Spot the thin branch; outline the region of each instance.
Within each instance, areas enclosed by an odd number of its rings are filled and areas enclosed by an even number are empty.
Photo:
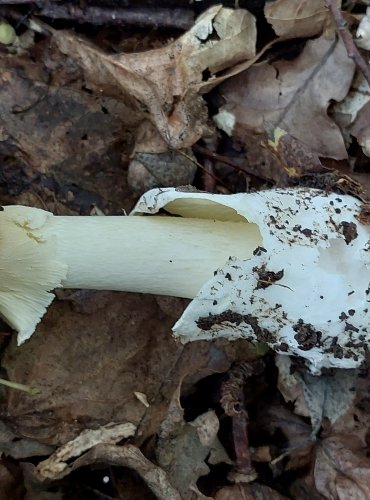
[[[254,475],[254,469],[252,465],[249,451],[248,424],[248,413],[245,407],[244,388],[245,381],[253,374],[253,367],[247,363],[242,363],[231,368],[228,374],[228,379],[224,381],[221,387],[221,394],[220,403],[226,415],[231,417],[235,456],[236,460],[237,472],[243,474],[250,475]]]
[[[348,57],[352,59],[361,71],[370,88],[370,69],[368,65],[361,55],[357,47],[354,42],[353,38],[350,32],[347,27],[347,23],[344,18],[340,10],[337,6],[336,0],[325,0],[325,6],[330,10],[339,34],[345,46],[347,51]]]
[[[204,147],[203,147],[195,143],[192,147],[194,151],[214,160],[225,164],[240,172],[260,181],[261,179],[266,182],[272,183],[271,179],[259,174],[254,173],[247,168],[248,167],[243,168],[226,156],[221,155],[213,152]]]
[[[230,191],[229,187],[223,182],[224,181],[211,172],[205,167],[195,159],[181,150],[176,150],[177,152],[186,158],[209,175],[211,177],[215,180],[221,185],[225,187],[228,191]]]
[[[21,4],[32,3],[32,1],[30,0],[0,0],[0,5],[16,5]]]
[[[81,23],[90,23],[95,25],[108,24],[112,24],[160,28],[170,28],[184,30],[190,29],[194,22],[194,14],[192,10],[176,8],[172,9],[166,8],[119,8],[97,7],[88,6],[82,9],[76,5],[70,4],[59,5],[54,3],[47,3],[38,11],[37,15],[48,17],[56,19],[74,20]]]

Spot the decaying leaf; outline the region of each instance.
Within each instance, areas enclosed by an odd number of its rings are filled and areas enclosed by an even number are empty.
[[[370,460],[366,456],[362,447],[362,443],[357,441],[356,436],[344,435],[339,436],[333,436],[322,441],[318,447],[316,455],[316,460],[314,468],[314,477],[317,490],[327,499],[348,500],[346,499],[367,500],[370,496]]]
[[[263,134],[279,127],[303,143],[316,155],[338,159],[348,158],[342,135],[338,127],[327,114],[327,109],[331,100],[341,101],[347,94],[354,72],[354,63],[348,57],[343,43],[338,39],[333,40],[321,37],[317,39],[308,41],[300,56],[293,61],[281,60],[254,66],[223,84],[221,88],[226,103],[214,118],[217,126],[239,141],[247,145],[248,134]]]
[[[279,388],[287,401],[294,401],[296,413],[301,415],[310,417],[312,426],[312,435],[316,436],[322,424],[324,418],[328,418],[332,424],[350,408],[354,400],[356,392],[355,389],[357,374],[357,370],[335,370],[331,373],[326,375],[317,376],[313,376],[303,371],[296,370],[291,374],[291,362],[289,358],[281,356],[277,356],[277,365],[279,369]]]
[[[63,465],[61,471],[56,467],[48,470],[47,480],[55,480],[63,478],[81,467],[85,467],[89,465],[104,463],[108,465],[120,467],[127,467],[134,470],[145,482],[157,498],[165,500],[182,500],[179,494],[170,482],[165,472],[146,458],[136,446],[128,444],[123,446],[119,446],[112,444],[108,444],[103,442],[94,446],[85,453],[73,461]],[[46,479],[39,468],[35,468],[31,463],[25,463],[23,469],[28,483],[40,487]]]
[[[115,444],[120,441],[134,435],[136,430],[136,426],[129,422],[125,423],[115,424],[112,423],[96,429],[86,429],[78,436],[61,447],[47,459],[39,464],[37,468],[40,477],[47,479],[53,479],[57,477],[62,477],[68,469],[68,462],[83,454],[86,451],[101,443],[106,444]]]
[[[288,500],[288,497],[284,496],[265,485],[254,483],[255,484],[246,485],[236,484],[238,485],[224,487],[218,491],[215,497],[215,500]]]
[[[356,44],[360,47],[367,50],[370,50],[370,7],[368,7],[366,11],[366,15],[362,18],[357,30],[356,35],[357,38],[355,40]]]
[[[346,370],[343,374],[343,370],[336,370],[333,375],[323,375],[319,377],[315,377],[309,374],[304,374],[303,378],[304,386],[304,395],[310,414],[314,435],[318,432],[324,417],[328,418],[331,424],[335,424],[336,420],[346,412],[353,402],[355,395],[354,381],[357,375],[355,370]]]
[[[124,103],[110,98],[94,97],[73,86],[66,88],[63,84],[60,88],[57,82],[49,82],[47,71],[41,62],[31,64],[28,57],[18,58],[0,55],[1,64],[0,81],[1,152],[11,152],[24,159],[28,165],[44,174],[48,174],[59,167],[65,171],[84,167],[99,160],[100,168],[107,169],[114,160],[111,150],[120,140],[122,152],[124,142],[130,141],[125,137],[124,126],[127,130],[138,125],[139,121],[134,115],[130,114]]]
[[[209,468],[206,462],[213,464],[223,462],[230,463],[230,460],[217,437],[219,422],[215,412],[211,410],[197,417],[194,421],[186,423],[183,419],[183,411],[179,401],[180,385],[172,400],[167,417],[162,423],[159,435],[157,449],[157,459],[159,464],[171,477],[174,485],[179,491],[183,500],[198,498],[197,494],[201,495],[196,485],[197,480],[202,476],[209,473]]]
[[[304,186],[323,190],[327,192],[336,192],[344,194],[349,194],[361,200],[364,200],[364,189],[361,183],[354,179],[353,176],[344,175],[338,170],[324,165],[317,154],[311,150],[307,145],[285,131],[278,127],[274,130],[272,139],[264,140],[261,141],[262,146],[272,154],[267,157],[271,166],[271,174],[278,186]]]
[[[263,426],[272,434],[278,430],[283,433],[286,440],[283,447],[280,451],[280,455],[274,458],[270,465],[271,469],[276,472],[282,468],[282,460],[285,459],[284,470],[293,470],[307,465],[312,460],[314,443],[312,436],[311,426],[306,421],[283,406],[273,405],[267,410],[263,420]]]
[[[12,342],[3,354],[2,365],[9,377],[21,382],[39,386],[43,391],[34,397],[19,391],[7,391],[6,415],[10,420],[12,430],[18,435],[25,435],[46,444],[59,446],[74,438],[85,428],[104,425],[108,423],[129,421],[137,425],[141,423],[140,437],[145,439],[156,431],[167,412],[167,406],[178,383],[185,375],[203,371],[203,376],[219,371],[226,371],[230,363],[222,350],[205,342],[184,349],[176,344],[169,333],[173,320],[161,312],[154,297],[131,294],[101,292],[83,296],[79,303],[64,300],[55,303],[31,340],[19,349]],[[147,409],[135,396],[135,392],[145,393],[150,405]]]
[[[368,407],[368,378],[365,371],[356,380],[356,393],[353,390],[354,374],[348,374],[346,370],[315,378],[315,383],[310,387],[302,389],[298,399],[306,398],[302,405],[306,404],[307,413],[311,413],[311,418],[315,419],[321,412],[326,415],[328,420],[323,422],[321,435],[313,435],[311,425],[281,405],[269,407],[262,424],[271,434],[279,429],[286,438],[286,445],[280,448],[281,455],[271,462],[280,473],[286,470],[295,470],[312,465],[305,476],[296,479],[291,492],[294,498],[325,498],[329,500],[353,498],[365,500],[369,497],[369,484],[370,462],[365,453],[369,426]],[[297,393],[293,383],[289,385],[288,372],[286,369],[283,394],[287,400],[292,400]],[[304,379],[303,384],[307,383],[307,376],[292,369],[291,378],[298,383],[299,378]],[[280,376],[284,373],[284,367],[280,367]],[[356,401],[350,401],[356,395]],[[316,425],[313,419],[312,425]]]
[[[192,184],[196,173],[197,167],[195,158],[190,148],[180,153],[172,150],[162,153],[151,154],[149,153],[137,153],[130,163],[127,178],[129,185],[134,192],[139,195],[150,189],[157,187],[174,187],[188,185]]]
[[[324,31],[331,22],[331,17],[329,12],[325,5],[324,0],[312,0],[308,2],[303,0],[275,0],[266,3],[264,10],[267,21],[271,24],[276,34],[281,37],[288,38],[309,37],[319,35]],[[340,0],[337,3],[341,4]]]
[[[323,496],[319,494],[314,484],[313,474],[312,473],[305,476],[296,478],[289,489],[290,494],[291,498],[298,499],[323,500]]]
[[[0,422],[0,454],[3,454],[14,459],[22,459],[34,456],[48,456],[54,451],[54,447],[43,444],[35,440],[24,438],[26,437],[20,438],[10,430],[10,429],[4,422]]]
[[[304,398],[302,380],[300,374],[292,369],[292,362],[290,357],[278,355],[275,356],[275,362],[278,369],[278,378],[277,387],[284,398],[286,402],[294,402],[294,412],[298,415],[309,417],[310,413]]]
[[[339,115],[338,120],[344,124],[349,125],[355,122],[358,114],[361,110],[370,100],[370,91],[367,83],[362,73],[356,72],[349,92],[341,102],[335,104],[333,108],[335,115]]]
[[[279,164],[281,172],[279,181],[285,185],[290,185],[292,180],[296,182],[306,174],[315,174],[322,173],[324,170],[318,155],[314,154],[302,141],[297,140],[294,136],[289,134],[284,130],[277,126],[272,132],[269,139],[266,142],[265,147],[272,152]]]
[[[362,150],[367,157],[370,157],[370,103],[367,103],[359,112],[355,121],[350,129],[350,134],[357,138],[358,143],[362,146]]]
[[[344,134],[348,136],[348,142],[350,142],[349,135],[354,136],[362,147],[363,151],[366,156],[370,157],[370,92],[368,84],[362,74],[358,72],[355,77],[350,91],[343,101],[334,106],[334,114],[335,118],[342,128]]]
[[[205,103],[198,93],[198,85],[203,82],[205,71],[210,72],[210,78],[216,73],[254,56],[256,36],[255,18],[248,11],[228,9],[218,5],[212,7],[202,14],[190,30],[177,40],[162,48],[139,53],[112,55],[108,55],[76,35],[63,31],[53,31],[53,37],[62,52],[75,60],[83,68],[88,86],[98,92],[121,99],[131,107],[131,112],[143,120],[149,120],[160,134],[161,140],[156,137],[147,121],[138,137],[136,150],[152,152],[166,149],[165,143],[174,148],[189,147],[203,135],[209,133]]]
[[[24,488],[22,482],[19,477],[15,477],[7,467],[0,461],[0,500],[10,500],[8,499],[16,500],[20,500],[24,499]]]

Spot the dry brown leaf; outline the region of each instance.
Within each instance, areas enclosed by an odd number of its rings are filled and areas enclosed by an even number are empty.
[[[276,62],[256,65],[220,86],[226,103],[215,117],[217,126],[244,144],[249,134],[263,134],[279,127],[303,143],[318,156],[340,159],[348,157],[342,136],[338,127],[327,114],[327,109],[331,100],[340,101],[346,96],[354,74],[354,62],[348,58],[346,50],[341,40],[329,40],[323,37],[308,41],[300,56],[292,61],[280,60]]]
[[[310,413],[304,398],[302,379],[299,373],[292,369],[292,361],[290,357],[281,355],[275,355],[275,362],[278,369],[278,379],[277,386],[285,401],[294,403],[294,413],[301,416],[309,417]]]
[[[4,464],[0,462],[0,500],[20,500],[24,499],[24,488],[20,477],[15,477],[10,471]]]
[[[331,22],[331,17],[330,13],[326,7],[324,0],[310,0],[309,2],[302,0],[276,0],[267,2],[264,9],[266,19],[272,26],[277,35],[286,38],[302,38],[320,35],[327,27]],[[337,1],[340,6],[341,0]]]
[[[157,187],[177,187],[192,184],[197,170],[196,160],[190,148],[182,152],[172,150],[162,153],[151,154],[149,153],[137,153],[131,161],[129,166],[127,179],[129,185],[136,195],[140,195],[152,188]]]
[[[74,439],[68,442],[58,449],[48,458],[38,464],[37,469],[41,478],[46,479],[55,479],[63,476],[68,469],[68,463],[88,450],[99,444],[115,444],[122,440],[134,435],[136,430],[136,426],[130,423],[126,423],[114,424],[112,423],[105,426],[100,427],[96,429],[87,429],[83,431]]]
[[[215,497],[215,500],[288,500],[288,497],[282,495],[276,491],[271,488],[267,486],[256,483],[248,485],[237,485],[225,487],[218,491]]]
[[[4,422],[0,422],[0,453],[15,459],[22,459],[34,456],[48,456],[54,451],[53,447],[41,443],[37,441],[25,438],[19,438],[8,428]]]
[[[303,382],[304,397],[310,412],[310,416],[313,429],[311,434],[316,435],[319,431],[324,418],[328,418],[331,424],[335,426],[335,422],[350,409],[355,397],[355,384],[357,376],[356,370],[339,370],[335,370],[332,374],[315,377],[309,374],[303,374],[302,382]]]
[[[313,452],[312,452],[314,443],[312,439],[312,430],[310,425],[289,410],[282,406],[273,405],[267,410],[264,420],[264,426],[271,435],[278,429],[283,433],[287,441],[286,446],[281,451],[281,455],[275,458],[271,465],[272,468],[280,467],[282,458],[288,457],[289,459],[285,466],[286,470],[293,470],[307,465],[312,460]]]
[[[370,92],[368,84],[362,74],[358,72],[355,77],[350,91],[344,100],[334,106],[334,117],[343,130],[343,134],[347,137],[348,142],[350,142],[350,135],[355,137],[362,147],[364,154],[370,157],[370,102]]]
[[[356,138],[358,142],[362,147],[364,154],[368,157],[370,157],[370,103],[367,103],[358,113],[355,121],[350,129],[350,133]]]
[[[69,475],[69,474],[78,469],[90,465],[103,463],[112,466],[123,467],[127,467],[134,470],[143,480],[152,491],[156,497],[161,500],[182,500],[179,494],[170,482],[165,472],[159,467],[148,460],[136,446],[128,444],[121,446],[110,444],[101,443],[94,446],[81,456],[65,465],[59,472],[56,467],[53,471],[49,470],[48,480],[57,480]],[[23,469],[27,484],[35,489],[39,488],[42,489],[45,478],[31,463],[24,463]]]
[[[370,497],[370,461],[365,454],[362,443],[357,441],[356,436],[344,435],[328,437],[320,443],[317,449],[314,471],[315,484],[318,491],[326,498],[330,500],[345,500],[349,499],[360,500],[368,500]]]
[[[273,177],[278,186],[284,186],[295,185],[307,177],[307,175],[313,176],[315,179],[326,170],[321,163],[319,157],[302,142],[298,140],[293,136],[289,134],[278,126],[272,133],[268,139],[262,138],[261,143],[264,149],[271,153],[271,159],[275,159],[276,168],[273,171]]]
[[[324,418],[328,418],[332,425],[351,408],[356,394],[355,387],[358,374],[356,370],[334,370],[328,375],[313,376],[305,372],[298,369],[291,373],[290,368],[291,364],[290,360],[285,360],[286,356],[277,356],[277,364],[279,371],[279,379],[278,386],[286,401],[293,401],[295,405],[295,412],[300,415],[310,417],[312,426],[312,435],[316,436],[322,424]]]
[[[370,403],[369,399],[370,385],[370,379],[368,371],[364,371],[359,374],[356,384],[355,399],[353,404],[344,415],[341,416],[335,423],[332,430],[336,435],[354,435],[359,442],[361,442],[365,449],[368,445],[368,438],[370,427]]]
[[[370,462],[366,455],[369,426],[369,405],[368,400],[369,378],[365,371],[356,381],[356,400],[348,409],[347,413],[343,415],[332,424],[324,423],[322,436],[313,442],[310,426],[301,419],[284,408],[280,407],[271,408],[266,417],[267,427],[271,432],[278,428],[282,431],[288,440],[289,447],[288,451],[289,461],[286,465],[287,470],[308,465],[309,461],[313,466],[309,473],[304,477],[298,478],[293,485],[291,492],[294,498],[309,498],[317,499],[321,495],[329,500],[341,500],[352,498],[364,500],[368,498]],[[348,392],[352,392],[348,387],[342,390],[343,400],[348,399]],[[344,407],[337,396],[338,406]],[[345,372],[337,376],[342,375],[346,377]],[[333,414],[337,413],[335,409]],[[316,485],[317,491],[314,491]]]
[[[204,71],[209,71],[211,75],[251,58],[255,55],[256,28],[254,16],[245,10],[226,9],[219,5],[212,7],[202,14],[190,30],[176,41],[162,48],[139,53],[130,54],[108,55],[75,35],[64,31],[53,31],[53,36],[60,50],[74,60],[83,68],[88,86],[98,92],[121,99],[131,107],[131,112],[142,120],[148,120],[155,126],[161,137],[157,139],[149,122],[145,122],[138,139],[137,151],[153,152],[166,149],[165,143],[174,148],[181,148],[190,146],[202,136],[210,131],[207,121],[207,111],[204,102],[198,93],[197,86],[204,81]]]
[[[312,472],[304,477],[298,477],[292,484],[289,489],[289,493],[293,499],[316,500],[324,500],[323,496],[319,494],[315,487],[314,481]]]
[[[365,200],[370,200],[370,177],[368,173],[369,172],[355,172],[350,175],[358,182],[359,182],[362,187],[363,191],[363,196]]]
[[[340,500],[351,498],[362,500],[369,498],[369,488],[370,462],[367,456],[369,425],[369,405],[368,401],[369,387],[369,377],[366,371],[362,371],[356,382],[356,399],[352,406],[348,409],[347,413],[343,415],[330,426],[325,425],[323,429],[322,438],[316,441],[314,465],[311,472],[306,478],[306,483],[308,487],[315,485],[318,491],[324,498]],[[343,390],[343,398],[347,399],[346,390]]]
[[[357,29],[355,43],[356,41],[357,46],[362,48],[366,50],[370,50],[370,7],[368,7],[365,16],[363,16]]]
[[[182,500],[189,500],[203,496],[198,490],[196,483],[199,478],[209,473],[209,468],[205,461],[214,464],[222,462],[230,463],[230,460],[217,437],[219,422],[215,412],[211,410],[199,416],[192,422],[185,422],[183,418],[183,411],[179,400],[180,390],[179,386],[172,399],[167,416],[160,427],[156,452],[158,464],[169,474],[173,485],[180,491]]]
[[[11,379],[26,383],[31,382],[41,388],[41,394],[32,396],[16,391],[8,390],[5,412],[16,434],[38,440],[45,444],[61,445],[72,439],[84,429],[113,422],[129,421],[136,425],[140,422],[140,436],[143,440],[156,432],[167,411],[168,404],[177,385],[185,374],[204,370],[208,373],[227,370],[229,362],[222,351],[204,342],[192,344],[185,348],[178,346],[169,333],[174,320],[162,314],[154,297],[137,294],[98,292],[82,295],[82,300],[72,308],[70,301],[55,301],[30,341],[18,348],[13,341],[8,347],[2,358],[2,365]],[[150,405],[147,409],[135,396],[135,392],[146,393]]]
[[[124,103],[110,98],[94,97],[74,86],[67,87],[49,83],[43,62],[33,63],[27,58],[8,58],[0,56],[1,63],[0,78],[0,89],[1,143],[2,151],[8,149],[11,154],[22,158],[37,171],[48,174],[59,168],[71,171],[85,168],[89,164],[99,162],[99,167],[108,170],[114,159],[111,149],[120,144],[120,152],[124,151],[125,141],[127,150],[133,148],[129,145],[130,137],[126,135],[128,130],[134,130],[140,122],[134,115],[130,114]],[[72,177],[68,180],[72,184]]]

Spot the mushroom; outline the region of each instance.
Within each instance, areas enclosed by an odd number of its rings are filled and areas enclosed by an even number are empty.
[[[18,333],[18,342],[22,343],[30,337],[53,298],[52,290],[58,287],[114,290],[171,295],[193,299],[174,327],[174,335],[183,342],[220,337],[264,342],[280,353],[304,357],[313,373],[318,373],[322,367],[354,368],[362,362],[367,352],[369,343],[368,308],[370,304],[370,228],[355,217],[360,215],[361,202],[354,197],[305,188],[291,189],[277,189],[248,194],[222,195],[168,188],[152,190],[142,196],[130,216],[89,217],[79,216],[56,216],[40,209],[7,205],[0,214],[0,284],[0,313]]]

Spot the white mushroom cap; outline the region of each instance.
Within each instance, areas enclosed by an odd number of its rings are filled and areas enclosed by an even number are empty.
[[[258,228],[261,239],[252,258],[243,260],[234,255],[201,289],[174,327],[174,334],[184,342],[222,337],[263,341],[279,352],[306,358],[312,372],[319,372],[322,367],[354,368],[362,362],[367,353],[370,336],[369,318],[370,296],[370,229],[356,219],[361,207],[360,201],[348,195],[328,194],[312,189],[275,190],[228,196],[203,193],[184,193],[171,189],[152,191],[146,194],[136,207],[136,212],[154,213],[162,208],[171,213],[183,216],[213,217],[227,221],[242,216]]]

